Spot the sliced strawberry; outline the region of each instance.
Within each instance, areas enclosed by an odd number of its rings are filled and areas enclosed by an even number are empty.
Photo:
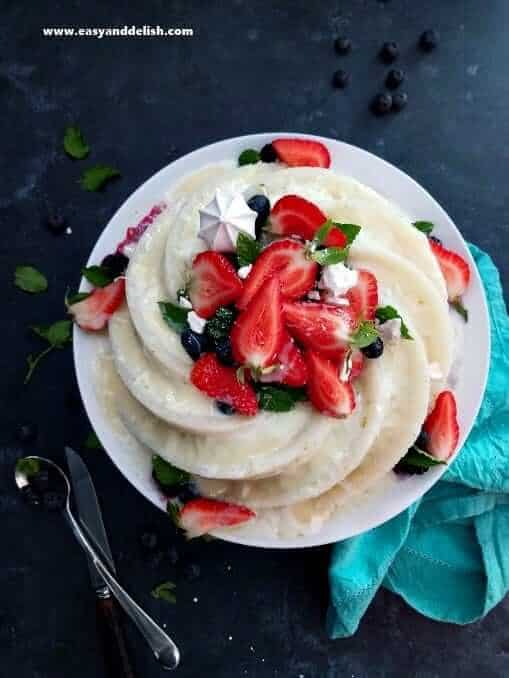
[[[357,317],[349,307],[340,307],[328,304],[309,302],[285,302],[283,306],[285,321],[288,331],[304,346],[319,352],[330,359],[341,359],[350,337],[357,325]]]
[[[112,314],[117,310],[124,300],[125,294],[125,278],[119,278],[103,288],[95,288],[87,298],[70,306],[69,313],[74,316],[75,322],[84,330],[96,331],[104,328]]]
[[[226,306],[237,300],[242,292],[242,283],[234,267],[224,255],[214,251],[206,251],[197,255],[193,261],[191,277],[188,291],[190,299],[194,309],[201,317],[210,318],[220,306]]]
[[[277,276],[273,276],[264,282],[246,308],[239,316],[233,326],[231,334],[232,351],[234,359],[241,364],[256,368],[266,367],[274,363],[281,348],[284,340],[284,329],[281,300],[280,283]]]
[[[244,283],[244,289],[237,303],[238,308],[245,309],[258,290],[267,279],[276,274],[279,279],[283,298],[290,299],[295,299],[304,295],[314,286],[318,269],[318,264],[306,258],[304,245],[293,240],[283,239],[273,243],[263,250],[255,262],[252,269]]]
[[[313,203],[297,195],[289,194],[279,199],[274,205],[270,214],[270,230],[274,233],[281,235],[295,235],[307,240],[312,240],[316,232],[324,223],[327,219],[326,215]],[[347,243],[347,237],[338,229],[333,227],[324,243],[328,246],[344,247]]]
[[[256,393],[250,384],[243,384],[239,382],[234,368],[223,365],[213,353],[204,353],[194,365],[191,371],[190,380],[197,388],[213,398],[232,406],[237,413],[253,417],[258,411]]]
[[[350,382],[340,380],[337,367],[332,361],[313,351],[306,351],[306,361],[308,368],[308,395],[315,408],[327,415],[340,418],[350,415],[355,410],[355,393]]]
[[[456,301],[467,289],[470,279],[470,269],[468,264],[461,256],[454,252],[445,248],[439,243],[429,239],[429,244],[437,260],[446,283],[449,301]]]
[[[184,504],[179,513],[179,526],[186,531],[188,539],[200,536],[215,529],[223,527],[230,527],[244,523],[256,516],[255,512],[244,506],[218,500],[205,498],[201,498],[193,499]]]
[[[364,355],[360,350],[356,349],[351,350],[346,348],[343,351],[342,357],[337,360],[338,367],[338,371],[341,376],[346,373],[348,374],[348,380],[352,381],[359,377],[364,367],[365,361]],[[349,357],[349,369],[345,362],[348,355]]]
[[[299,166],[309,166],[326,168],[330,167],[331,161],[329,152],[327,148],[324,144],[313,140],[297,138],[282,138],[272,141],[272,145],[275,150],[279,160],[292,167]]]
[[[302,352],[295,343],[293,339],[285,332],[285,338],[283,346],[278,355],[275,361],[281,366],[272,372],[261,376],[260,381],[267,383],[280,383],[295,387],[299,387],[304,386],[307,382],[307,366]]]
[[[443,391],[438,396],[436,400],[432,411],[425,420],[423,427],[429,437],[428,451],[433,456],[440,460],[445,461],[453,454],[457,446],[459,437],[459,427],[457,419],[457,408],[454,394],[450,391]]]
[[[378,304],[378,287],[376,277],[371,273],[365,270],[358,270],[358,281],[356,285],[348,290],[345,296],[349,300],[350,306],[360,319],[365,320],[374,320],[375,314]]]

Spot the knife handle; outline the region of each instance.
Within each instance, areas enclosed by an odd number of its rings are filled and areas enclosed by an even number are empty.
[[[125,640],[123,629],[121,623],[120,610],[116,602],[109,594],[105,597],[101,597],[97,598],[96,608],[99,638],[103,648],[103,655],[106,667],[106,674],[108,678],[136,678],[130,661]]]

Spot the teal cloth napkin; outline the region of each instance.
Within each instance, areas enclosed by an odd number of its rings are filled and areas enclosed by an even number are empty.
[[[509,591],[509,323],[498,272],[490,257],[475,246],[469,245],[485,287],[490,312],[492,349],[487,389],[477,420],[460,454],[440,481],[421,499],[395,518],[375,529],[338,543],[334,546],[329,570],[330,602],[327,618],[327,630],[331,638],[347,637],[355,632],[363,615],[380,586],[399,594],[408,604],[423,614],[435,620],[464,624],[483,618]]]

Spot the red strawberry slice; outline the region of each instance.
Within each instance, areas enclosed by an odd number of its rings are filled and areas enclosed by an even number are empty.
[[[313,203],[297,195],[289,194],[279,199],[274,205],[270,214],[270,230],[274,233],[281,235],[295,235],[307,240],[312,240],[316,232],[324,223],[327,219],[326,215]],[[347,237],[338,229],[333,227],[325,241],[326,246],[344,247],[347,243]]]
[[[344,349],[342,356],[338,361],[338,371],[340,376],[347,371],[347,367],[344,365],[348,355],[350,354],[350,366],[348,380],[352,381],[359,377],[364,367],[365,359],[361,351],[357,349],[349,350],[351,349]]]
[[[276,361],[280,366],[277,370],[261,376],[260,381],[267,383],[281,383],[293,387],[299,387],[304,386],[307,382],[307,368],[305,360],[301,350],[297,346],[292,338],[285,332],[285,338],[283,346],[278,355]]]
[[[350,306],[359,318],[363,320],[373,320],[375,317],[375,313],[378,306],[378,287],[376,277],[371,273],[365,270],[358,270],[358,281],[356,285],[348,290],[345,296],[349,300]]]
[[[119,278],[103,288],[95,288],[87,298],[70,306],[69,313],[74,316],[75,321],[83,330],[95,331],[103,329],[111,316],[119,307],[123,302],[125,295],[125,278]]]
[[[468,264],[461,256],[454,252],[445,248],[439,243],[433,240],[429,240],[430,247],[437,260],[445,280],[449,299],[451,301],[457,300],[467,289],[470,279],[470,269]]]
[[[191,302],[196,313],[204,318],[210,318],[220,306],[226,306],[237,300],[242,292],[242,283],[234,267],[225,256],[214,251],[206,251],[197,255],[193,261],[191,277],[188,291]]]
[[[438,396],[436,400],[432,411],[426,419],[423,426],[424,430],[428,433],[430,441],[428,445],[428,450],[430,454],[440,460],[445,461],[453,454],[457,446],[459,437],[459,427],[457,419],[457,408],[454,394],[450,391],[443,391]]]
[[[237,413],[253,417],[258,411],[256,393],[250,384],[242,384],[238,381],[235,369],[221,364],[214,353],[204,353],[194,365],[191,371],[190,380],[197,388],[213,398],[231,405]]]
[[[308,395],[314,407],[324,414],[340,418],[350,415],[355,410],[355,393],[349,380],[345,382],[340,380],[337,367],[332,361],[313,351],[309,351],[305,353],[308,369]]]
[[[324,144],[313,140],[297,138],[282,138],[272,141],[272,145],[275,150],[279,160],[292,167],[299,166],[309,166],[326,168],[330,167],[331,161],[329,152],[327,148]]]
[[[239,316],[233,326],[231,334],[232,351],[234,359],[241,364],[256,368],[266,367],[275,363],[278,354],[281,349],[284,339],[284,328],[281,301],[280,282],[276,275],[264,282],[246,308]]]
[[[267,279],[276,274],[279,278],[282,296],[287,299],[295,299],[304,295],[314,286],[318,269],[318,264],[307,259],[305,255],[305,247],[301,243],[288,239],[284,239],[273,243],[266,248],[256,260],[248,277],[245,281],[243,291],[237,303],[238,308],[245,309],[258,290]]]
[[[255,512],[244,506],[217,500],[205,498],[199,498],[191,500],[184,504],[179,513],[179,526],[186,531],[188,539],[200,536],[215,529],[223,527],[230,527],[244,523],[256,516]]]
[[[305,347],[319,352],[329,358],[339,360],[343,355],[351,335],[355,330],[357,323],[357,317],[349,307],[340,307],[327,304],[311,302],[285,302],[283,306],[285,321],[288,331]]]

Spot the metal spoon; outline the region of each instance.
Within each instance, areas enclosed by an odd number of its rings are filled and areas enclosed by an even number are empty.
[[[90,538],[85,534],[72,513],[70,506],[71,486],[68,478],[64,471],[54,461],[38,456],[29,456],[24,459],[38,461],[40,470],[54,469],[61,476],[65,489],[65,503],[62,509],[65,517],[72,531],[78,542],[89,556],[101,576],[105,581],[120,605],[136,625],[164,670],[174,670],[179,663],[180,657],[179,651],[175,644],[169,637],[156,623],[127,593],[112,574],[101,558],[92,544]],[[31,484],[31,477],[18,464],[15,471],[15,482],[20,491]]]

